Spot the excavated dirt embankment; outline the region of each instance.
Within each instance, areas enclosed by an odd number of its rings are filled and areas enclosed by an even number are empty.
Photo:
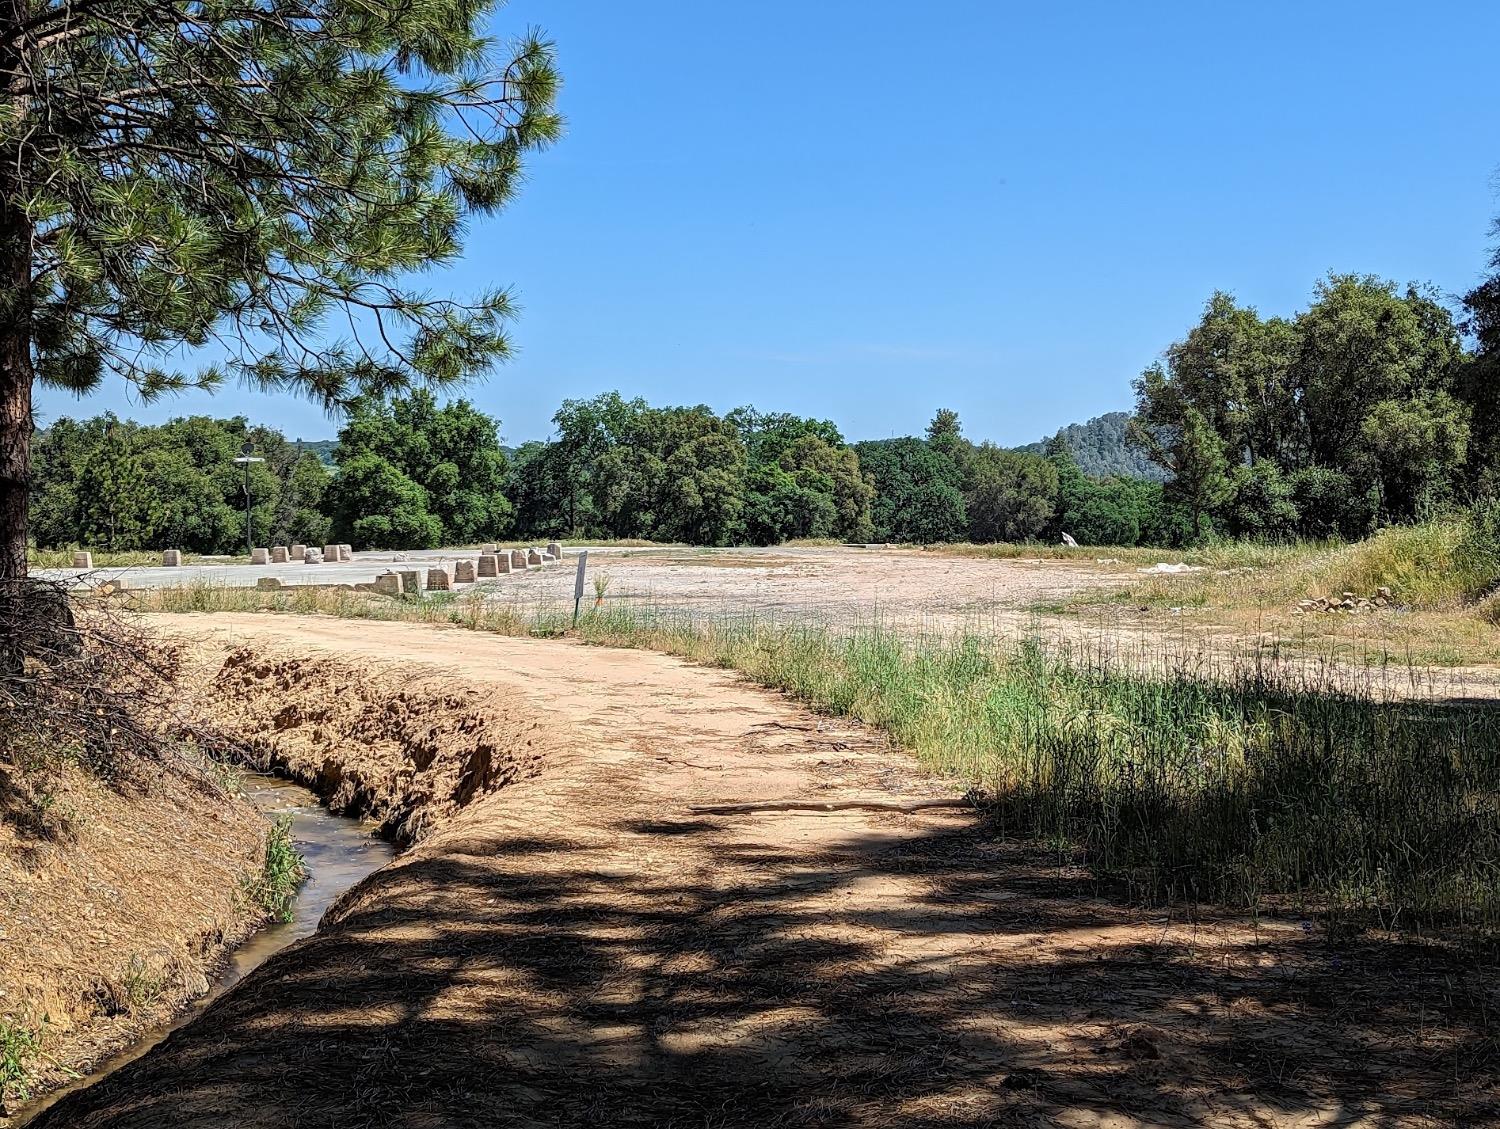
[[[235,742],[259,770],[281,772],[317,791],[333,812],[376,820],[384,834],[401,844],[411,844],[473,799],[538,773],[547,755],[543,717],[517,699],[501,702],[439,669],[403,669],[362,661],[341,661],[327,657],[299,658],[242,647],[232,650],[208,680],[200,700],[202,717]]]

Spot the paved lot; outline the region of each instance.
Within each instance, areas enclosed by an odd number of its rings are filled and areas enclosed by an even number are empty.
[[[113,580],[128,590],[206,584],[228,587],[254,587],[261,578],[274,577],[284,585],[369,583],[377,576],[394,568],[426,567],[478,557],[474,549],[451,549],[355,553],[352,561],[343,563],[250,565],[243,563],[197,563],[173,568],[153,567],[97,568],[92,570],[58,569],[36,570],[40,578],[91,585]],[[593,547],[590,554],[605,554],[622,551],[611,547]],[[568,547],[564,556],[571,557],[578,550]],[[651,552],[637,548],[631,552]]]

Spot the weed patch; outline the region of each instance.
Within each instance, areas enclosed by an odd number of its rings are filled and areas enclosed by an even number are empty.
[[[308,874],[304,860],[292,841],[290,816],[274,817],[267,830],[264,858],[261,872],[247,882],[247,893],[253,902],[273,920],[280,922],[290,921],[297,890]]]

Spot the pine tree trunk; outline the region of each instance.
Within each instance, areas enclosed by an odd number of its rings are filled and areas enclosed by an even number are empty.
[[[23,215],[0,196],[0,585],[10,587],[27,576],[27,515],[29,499],[33,369],[31,355],[29,225]]]
[[[27,576],[27,519],[29,498],[33,371],[31,354],[32,334],[31,254],[32,224],[18,203],[22,194],[15,178],[16,154],[8,150],[0,150],[0,589],[13,595]],[[27,0],[0,0],[0,29],[15,29],[31,11]],[[24,70],[10,34],[0,46],[0,75],[15,75]]]

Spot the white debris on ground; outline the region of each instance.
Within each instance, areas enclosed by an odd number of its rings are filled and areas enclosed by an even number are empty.
[[[1152,566],[1138,569],[1137,571],[1142,574],[1171,575],[1205,571],[1204,566],[1196,566],[1181,562],[1174,563],[1160,562]]]

